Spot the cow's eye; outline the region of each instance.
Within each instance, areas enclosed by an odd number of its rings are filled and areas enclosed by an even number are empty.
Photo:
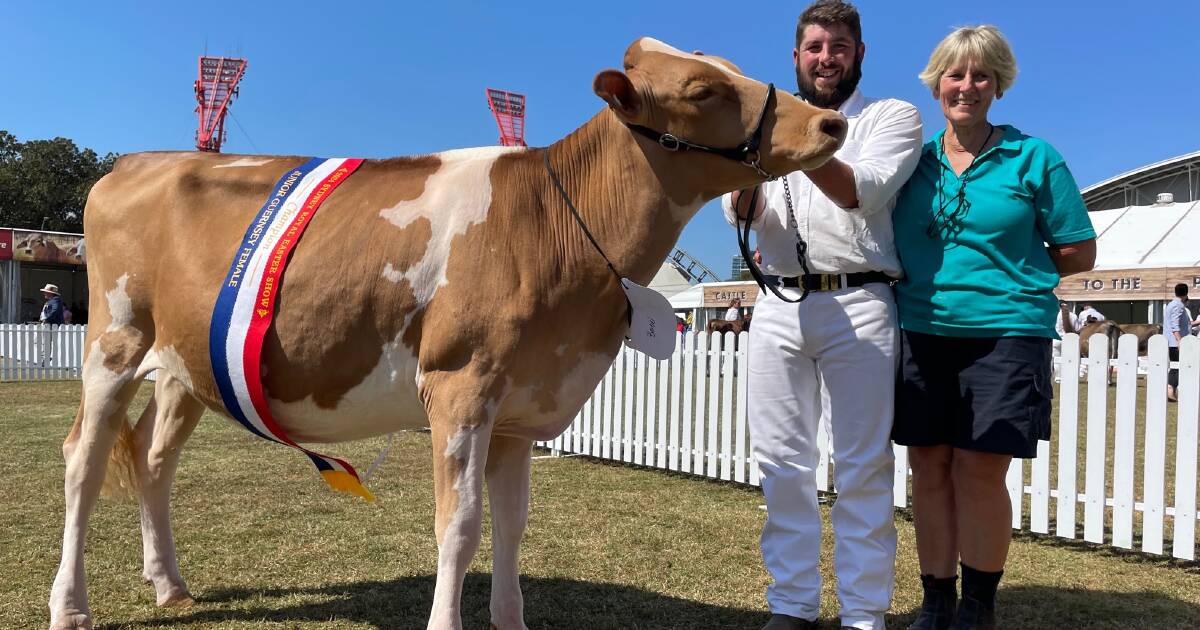
[[[710,98],[716,95],[716,93],[709,85],[694,85],[687,90],[686,95],[689,100],[698,101],[702,101]]]

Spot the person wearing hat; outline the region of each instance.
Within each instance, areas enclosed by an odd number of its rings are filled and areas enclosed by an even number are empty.
[[[46,284],[41,290],[42,295],[46,300],[40,315],[40,323],[60,325],[64,324],[64,307],[57,284]]]

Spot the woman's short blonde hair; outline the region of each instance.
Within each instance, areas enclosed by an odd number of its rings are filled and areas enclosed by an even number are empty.
[[[986,68],[995,76],[997,93],[1007,92],[1014,82],[1017,74],[1017,65],[1009,43],[995,26],[988,25],[961,27],[956,29],[942,40],[933,51],[926,67],[919,75],[920,80],[932,91],[936,91],[941,77],[946,70],[962,62],[972,61]]]

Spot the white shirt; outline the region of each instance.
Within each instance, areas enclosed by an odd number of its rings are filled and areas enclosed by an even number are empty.
[[[737,307],[729,307],[726,312],[724,318],[727,321],[735,321],[740,319],[739,311]]]
[[[922,144],[922,127],[919,111],[911,104],[895,99],[867,99],[856,89],[839,110],[849,122],[845,143],[834,155],[853,169],[859,208],[842,209],[834,203],[800,171],[786,175],[791,192],[798,230],[808,245],[807,261],[810,273],[852,273],[882,271],[893,277],[901,278],[902,270],[894,245],[891,213],[898,192],[918,165]],[[797,259],[795,234],[789,225],[782,181],[776,180],[761,185],[767,209],[752,222],[762,256],[764,273],[796,277],[804,272]],[[730,194],[722,196],[722,206],[728,223],[737,225]]]
[[[1105,319],[1102,313],[1092,307],[1088,307],[1079,313],[1075,327],[1077,332],[1081,331],[1084,326],[1093,320],[1098,321],[1102,321]]]

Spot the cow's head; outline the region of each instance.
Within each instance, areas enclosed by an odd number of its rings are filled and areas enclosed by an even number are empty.
[[[818,167],[831,157],[845,137],[847,126],[841,114],[808,105],[785,91],[776,90],[769,100],[768,85],[742,75],[739,69],[727,60],[707,55],[685,53],[651,38],[641,38],[628,47],[624,60],[625,72],[605,69],[594,79],[594,89],[622,122],[705,146],[723,149],[737,147],[753,135],[762,120],[757,160],[761,170],[774,175]],[[728,158],[691,149],[688,164],[695,181],[703,182],[703,193],[707,198],[766,180],[761,172]]]

